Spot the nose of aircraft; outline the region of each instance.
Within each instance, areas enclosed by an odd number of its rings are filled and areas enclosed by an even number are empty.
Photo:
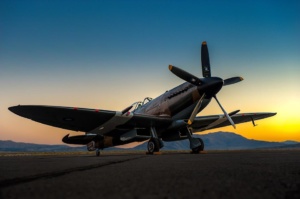
[[[217,94],[221,89],[223,85],[223,79],[222,79],[218,77],[206,77],[201,79],[202,84],[199,86],[198,87],[198,91],[201,93],[205,93],[207,97],[211,97]]]

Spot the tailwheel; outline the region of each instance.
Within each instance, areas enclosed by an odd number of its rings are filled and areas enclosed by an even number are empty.
[[[204,150],[204,143],[202,139],[201,138],[197,138],[201,144],[201,145],[194,148],[192,148],[192,153],[198,154],[200,152]]]
[[[159,140],[154,138],[152,138],[148,141],[148,145],[147,148],[149,153],[152,154],[155,152],[159,152],[160,146]]]
[[[100,156],[100,149],[96,149],[96,155],[97,157]]]

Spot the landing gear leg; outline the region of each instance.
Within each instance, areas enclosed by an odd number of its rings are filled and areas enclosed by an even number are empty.
[[[100,149],[98,147],[96,150],[96,155],[97,157],[100,156]]]
[[[192,151],[192,153],[199,153],[199,152],[204,150],[204,143],[202,139],[200,138],[195,138],[192,136],[192,132],[191,129],[188,128],[187,136],[190,142],[190,147]]]
[[[164,146],[162,140],[158,138],[156,131],[157,130],[153,127],[152,126],[150,130],[151,134],[151,138],[148,142],[148,146],[147,147],[149,154],[153,154],[155,152],[159,152],[160,148],[162,148]]]

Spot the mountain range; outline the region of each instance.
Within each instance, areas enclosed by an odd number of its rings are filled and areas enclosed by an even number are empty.
[[[228,132],[217,132],[201,135],[195,135],[195,137],[200,137],[203,139],[205,146],[205,150],[234,150],[249,149],[272,148],[300,148],[300,143],[295,141],[275,142],[260,141],[256,140],[248,139],[240,135],[234,133]],[[72,147],[65,145],[56,145],[34,144],[17,142],[9,141],[0,141],[0,151],[5,152],[20,152],[35,151],[39,152],[60,151],[86,151],[86,147]],[[183,141],[164,142],[164,146],[161,150],[189,150],[189,140],[181,140]],[[129,149],[122,149],[113,147],[104,150],[147,150],[147,142],[145,142],[140,145]]]
[[[194,137],[202,138],[205,146],[205,150],[235,150],[248,149],[271,148],[300,148],[300,143],[294,141],[276,142],[260,141],[246,138],[240,135],[234,133],[228,132],[217,132],[201,135],[194,135]],[[189,150],[189,140],[181,140],[183,141],[164,142],[164,146],[161,150]],[[147,145],[147,142],[135,147],[134,149],[146,149]]]
[[[70,151],[81,151],[86,150],[86,147],[72,147],[65,145],[56,145],[36,144],[28,143],[9,141],[11,140],[4,141],[0,140],[0,152],[51,152]]]

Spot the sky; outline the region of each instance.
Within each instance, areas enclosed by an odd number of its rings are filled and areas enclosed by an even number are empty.
[[[221,131],[227,131],[236,133],[250,139],[270,141],[300,140],[300,22],[300,1],[295,0],[237,1],[212,1],[130,0],[126,1],[118,0],[89,1],[77,0],[19,0],[1,0],[0,6],[0,140],[48,144],[62,144],[61,138],[67,134],[75,135],[79,133],[40,124],[13,114],[6,108],[16,105],[40,105],[69,106],[120,111],[134,102],[149,96],[153,98],[184,82],[168,70],[168,64],[177,66],[201,78],[200,50],[202,41],[206,41],[209,49],[212,74],[224,79],[235,76],[242,76],[245,81],[223,88],[217,96],[228,113],[238,109],[242,112],[277,112],[277,116],[257,121],[258,126],[253,127],[251,123],[239,124],[236,129],[229,127],[201,132],[206,133]],[[213,99],[210,104],[199,116],[223,113]]]

